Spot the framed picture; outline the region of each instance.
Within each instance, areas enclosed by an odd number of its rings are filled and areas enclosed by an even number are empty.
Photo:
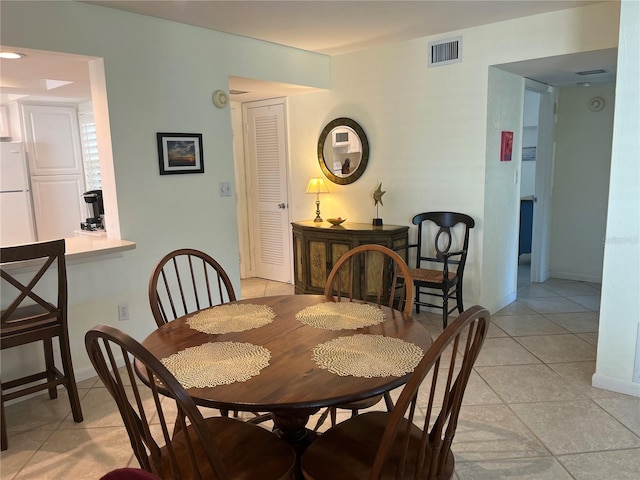
[[[202,134],[176,133],[157,133],[157,138],[160,172],[161,175],[173,174],[196,173],[204,173],[202,138]]]
[[[501,140],[500,162],[510,161],[512,160],[513,140],[514,135],[513,132],[507,131],[502,131]]]

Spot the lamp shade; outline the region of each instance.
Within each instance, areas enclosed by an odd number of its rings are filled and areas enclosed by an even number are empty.
[[[308,194],[330,193],[323,179],[321,178],[312,178],[309,182],[306,192]]]

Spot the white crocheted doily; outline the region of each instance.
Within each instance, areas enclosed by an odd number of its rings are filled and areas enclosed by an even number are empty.
[[[305,308],[296,314],[296,319],[303,323],[319,329],[333,330],[356,329],[383,323],[384,319],[384,314],[381,309],[375,306],[368,304],[348,302],[330,302],[322,303]]]
[[[221,334],[235,332],[239,332],[260,327],[272,322],[275,315],[274,311],[269,307],[265,305],[243,304],[225,304],[206,309],[198,312],[188,319],[186,323],[192,328],[201,332],[209,334]]]
[[[400,377],[413,371],[424,355],[422,349],[414,344],[395,338],[385,337],[381,335],[358,335],[341,337],[316,346],[313,351],[313,358],[318,366],[340,376],[350,376],[371,378],[376,377],[395,376]]]
[[[269,350],[263,347],[247,343],[231,342],[215,342],[188,348],[161,360],[161,361],[186,389],[211,387],[245,381],[256,375],[269,364],[271,354]]]

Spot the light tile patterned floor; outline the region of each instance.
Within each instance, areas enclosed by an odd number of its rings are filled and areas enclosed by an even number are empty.
[[[498,479],[541,480],[619,480],[640,478],[640,399],[591,387],[591,376],[594,372],[598,327],[599,285],[551,278],[543,284],[529,284],[523,267],[518,300],[493,316],[489,335],[469,383],[454,444],[457,480],[494,480]],[[72,422],[65,394],[53,402],[43,395],[7,407],[10,448],[0,456],[0,479],[38,480],[53,479],[94,480],[113,468],[137,465],[114,403],[97,378],[79,383],[85,420],[81,425]],[[292,293],[293,286],[249,278],[242,282],[242,298]],[[439,314],[422,313],[415,316],[436,337],[441,331]],[[316,418],[311,418],[310,425],[315,425]],[[340,419],[349,414],[340,412]]]

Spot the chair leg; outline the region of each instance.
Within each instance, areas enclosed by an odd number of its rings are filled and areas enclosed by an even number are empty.
[[[77,386],[73,369],[70,347],[67,332],[64,332],[59,336],[60,350],[62,360],[63,372],[66,378],[65,386],[66,386],[74,421],[77,423],[83,422],[83,417]]]
[[[330,407],[330,414],[331,422],[331,426],[335,426],[337,422],[337,409],[334,407]]]
[[[462,285],[460,283],[456,289],[456,296],[457,306],[459,314],[462,314],[464,310],[463,303],[462,289]]]
[[[383,397],[385,402],[386,407],[388,412],[390,412],[393,410],[394,406],[393,402],[389,393],[390,392],[386,392]]]
[[[319,428],[323,425],[326,419],[330,412],[331,408],[327,407],[322,413],[319,418],[313,430],[315,432],[317,432]]]
[[[416,313],[419,313],[420,311],[419,298],[420,291],[418,286],[416,284],[415,289],[415,300],[414,304],[415,304]]]
[[[51,338],[43,339],[45,361],[47,376],[47,381],[51,382],[55,381],[56,377],[54,356],[53,351],[52,340]],[[53,386],[48,389],[50,399],[57,399],[57,387]]]
[[[449,295],[448,291],[443,291],[443,329],[447,327],[448,309],[448,295]]]
[[[1,398],[2,392],[0,387],[0,401],[1,405],[0,418],[1,429],[0,440],[0,449],[3,451],[8,448],[7,429],[5,418],[5,413],[4,402]]]

